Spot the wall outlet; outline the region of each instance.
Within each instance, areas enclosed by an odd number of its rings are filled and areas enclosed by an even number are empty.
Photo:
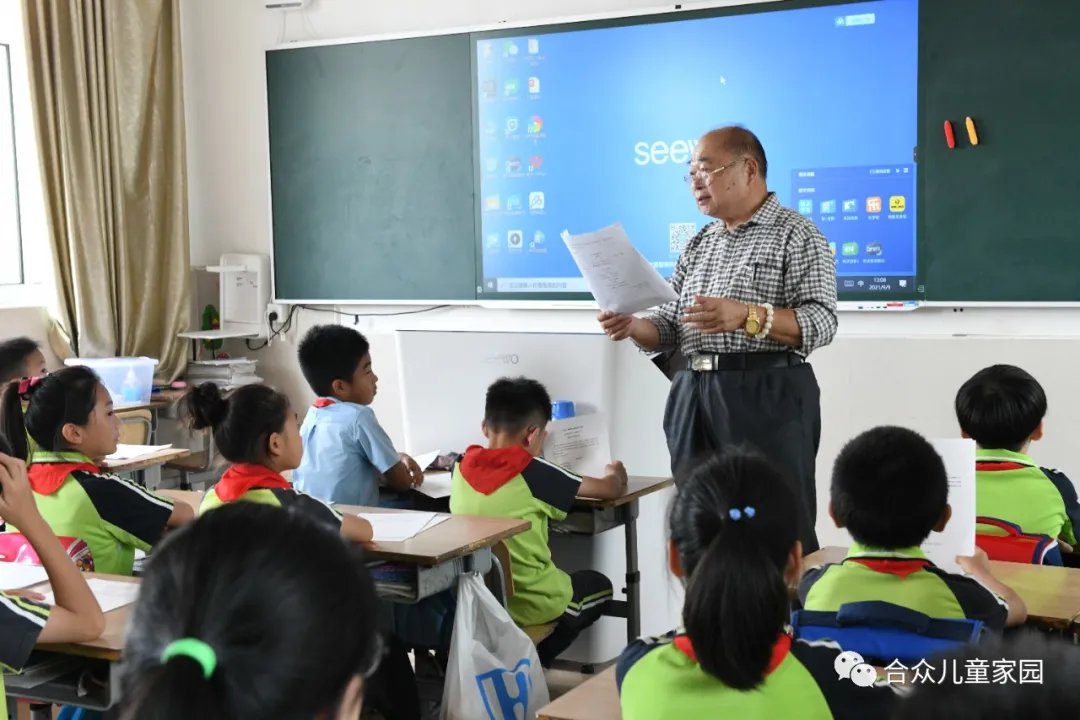
[[[287,314],[285,306],[274,303],[269,303],[266,307],[265,316],[266,324],[271,334],[284,322]]]

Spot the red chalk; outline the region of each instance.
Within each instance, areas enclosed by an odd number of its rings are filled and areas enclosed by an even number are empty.
[[[944,130],[948,148],[952,149],[956,148],[956,144],[954,132],[951,122],[947,120],[944,123]]]

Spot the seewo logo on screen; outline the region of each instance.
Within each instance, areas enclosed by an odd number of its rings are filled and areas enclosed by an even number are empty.
[[[678,164],[685,164],[691,161],[693,151],[697,144],[698,140],[675,140],[671,142],[658,141],[650,142],[643,141],[636,143],[634,147],[635,155],[635,163],[641,166],[653,164],[662,165],[670,162]]]

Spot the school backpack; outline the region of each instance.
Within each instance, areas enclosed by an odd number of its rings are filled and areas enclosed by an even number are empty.
[[[1005,535],[980,533],[976,533],[976,545],[986,552],[989,559],[994,560],[1030,564],[1063,565],[1063,561],[1058,543],[1055,539],[1047,535],[1024,533],[1019,525],[998,519],[979,515],[976,519],[977,525],[996,527],[1005,531]]]
[[[39,556],[27,539],[21,533],[0,533],[0,562],[37,565],[41,564]],[[60,540],[68,555],[82,572],[94,572],[94,564],[90,548],[86,542],[78,538],[66,537],[61,537]]]

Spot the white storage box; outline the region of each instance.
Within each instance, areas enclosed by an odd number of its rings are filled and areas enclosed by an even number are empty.
[[[117,358],[73,358],[65,360],[65,366],[83,365],[93,369],[100,377],[103,383],[109,391],[116,407],[148,404],[151,398],[154,373],[158,360],[144,357],[121,357]]]

